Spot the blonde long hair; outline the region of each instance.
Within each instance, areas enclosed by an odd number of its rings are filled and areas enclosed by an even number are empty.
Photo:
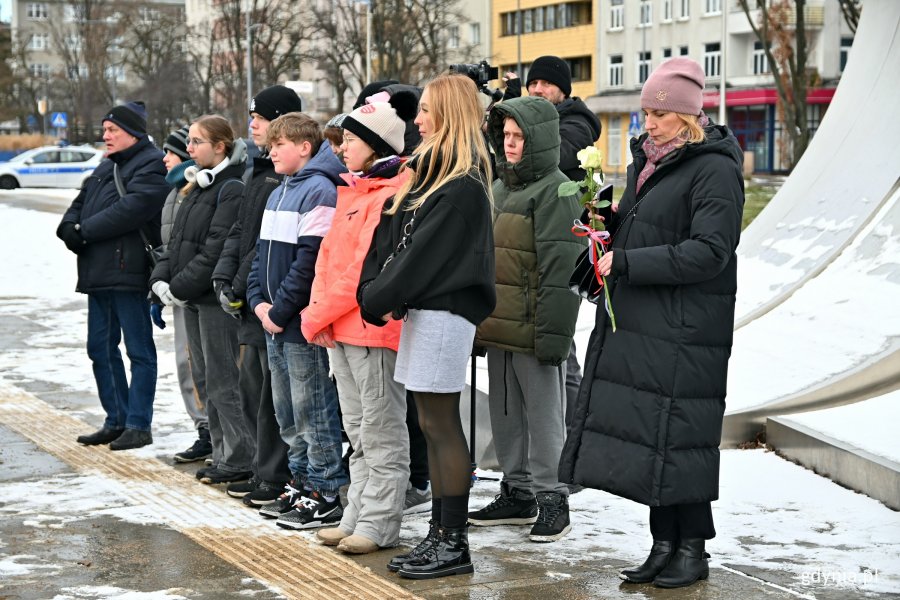
[[[455,74],[441,74],[427,84],[425,88],[429,93],[429,109],[435,132],[416,149],[412,159],[417,166],[412,175],[396,194],[392,205],[385,212],[389,214],[395,214],[407,196],[413,193],[425,192],[409,204],[408,210],[415,210],[442,186],[454,179],[472,175],[483,180],[488,197],[492,202],[491,187],[490,159],[481,129],[483,111],[478,99],[478,92],[473,81],[466,76]]]
[[[684,126],[680,135],[685,141],[685,143],[699,143],[705,141],[706,135],[704,128],[699,124],[699,116],[682,113],[676,113],[677,117],[681,120]]]

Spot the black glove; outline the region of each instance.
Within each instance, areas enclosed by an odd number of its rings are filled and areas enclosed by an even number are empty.
[[[519,78],[506,79],[506,89],[503,96],[503,100],[506,100],[521,97],[522,93],[522,80]]]
[[[230,283],[224,280],[214,280],[213,285],[216,296],[223,310],[234,318],[240,318],[241,309],[244,305],[244,301],[236,297]]]
[[[162,317],[162,313],[163,305],[155,303],[152,303],[149,310],[151,319],[154,325],[161,329],[165,329],[166,323]]]
[[[57,235],[66,245],[69,250],[76,254],[80,254],[87,245],[80,231],[78,224],[71,222],[63,222],[58,228]]]

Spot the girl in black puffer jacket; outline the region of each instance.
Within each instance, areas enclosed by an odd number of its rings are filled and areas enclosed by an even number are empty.
[[[249,479],[254,444],[242,414],[238,391],[238,321],[222,311],[213,289],[211,277],[228,233],[236,218],[243,192],[242,176],[247,151],[242,140],[236,140],[228,121],[221,116],[211,115],[198,118],[190,127],[187,150],[196,164],[184,172],[189,182],[185,189],[186,196],[177,214],[166,250],[151,276],[151,290],[163,304],[185,307],[185,319],[193,371],[203,377],[206,386],[196,385],[207,408],[210,433],[213,448],[213,466],[198,471],[197,476],[203,483],[219,483]]]

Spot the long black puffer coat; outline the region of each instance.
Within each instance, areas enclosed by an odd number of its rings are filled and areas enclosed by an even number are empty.
[[[718,499],[719,447],[725,403],[727,367],[732,345],[736,282],[736,249],[739,239],[743,204],[742,153],[734,136],[724,127],[707,127],[707,141],[687,145],[664,158],[636,196],[635,181],[647,159],[640,146],[647,134],[632,142],[633,164],[628,170],[627,189],[612,221],[614,262],[610,277],[612,304],[618,328],[614,333],[604,307],[598,306],[595,329],[592,333],[571,431],[562,453],[559,480],[604,490],[649,506],[667,506]]]

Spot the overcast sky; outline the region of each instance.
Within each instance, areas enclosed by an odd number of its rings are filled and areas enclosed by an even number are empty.
[[[11,6],[12,0],[0,0],[0,21],[7,21],[11,19]]]

